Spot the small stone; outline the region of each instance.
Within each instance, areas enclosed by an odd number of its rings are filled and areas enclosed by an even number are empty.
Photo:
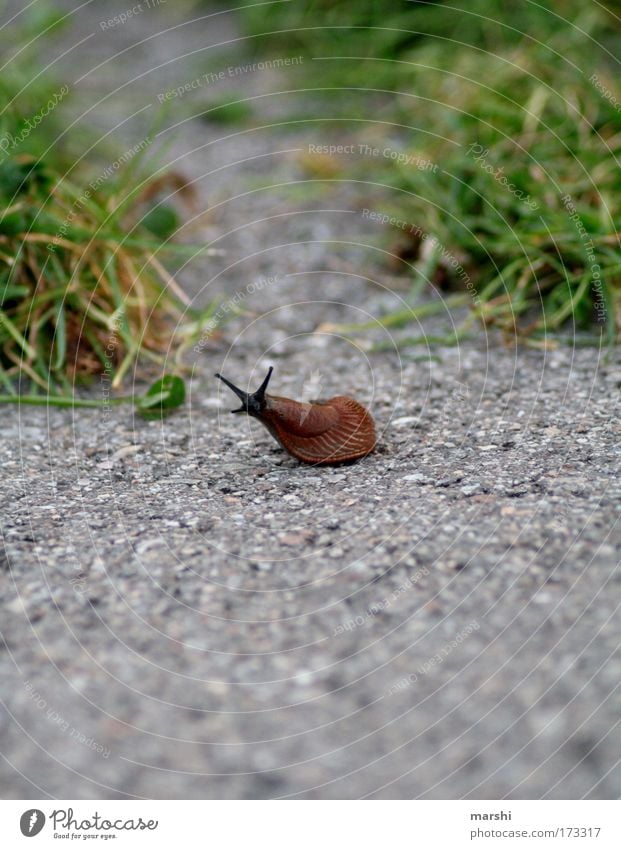
[[[392,426],[398,428],[404,427],[415,424],[418,420],[418,418],[413,416],[407,416],[394,419],[392,422]]]
[[[278,539],[283,545],[292,546],[300,545],[314,538],[315,535],[313,531],[307,530],[300,530],[287,533],[279,536]]]

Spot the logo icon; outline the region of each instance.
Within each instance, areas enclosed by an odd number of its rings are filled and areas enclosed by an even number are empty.
[[[23,813],[20,819],[20,828],[23,835],[27,837],[33,837],[40,833],[45,823],[45,815],[40,809],[29,809]]]

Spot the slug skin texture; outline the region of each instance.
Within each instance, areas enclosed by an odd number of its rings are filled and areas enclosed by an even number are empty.
[[[374,422],[370,414],[361,404],[351,397],[340,395],[324,401],[298,402],[284,397],[267,395],[266,390],[273,370],[270,366],[267,376],[257,391],[251,394],[245,392],[217,373],[216,377],[226,384],[242,402],[242,407],[231,412],[236,413],[243,412],[259,420],[288,453],[302,462],[317,465],[337,464],[359,459],[369,454],[374,450],[377,440]]]

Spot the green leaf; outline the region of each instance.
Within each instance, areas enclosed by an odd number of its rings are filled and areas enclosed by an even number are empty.
[[[155,207],[148,212],[143,219],[142,223],[151,233],[162,240],[166,240],[175,233],[179,226],[179,218],[175,210],[171,206],[163,205]]]
[[[153,383],[145,395],[137,400],[137,409],[144,417],[149,418],[161,417],[171,410],[184,404],[186,392],[184,382],[180,377],[166,374],[163,378]]]

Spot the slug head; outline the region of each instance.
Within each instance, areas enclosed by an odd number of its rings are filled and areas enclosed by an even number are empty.
[[[239,408],[230,412],[234,413],[241,413],[243,412],[255,417],[260,417],[265,407],[265,392],[273,371],[273,367],[270,367],[266,377],[260,387],[254,393],[250,394],[240,389],[228,380],[218,373],[214,376],[219,379],[233,391],[238,397],[243,405]]]

